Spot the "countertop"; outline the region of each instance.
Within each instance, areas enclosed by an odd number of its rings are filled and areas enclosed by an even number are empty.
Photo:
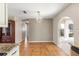
[[[10,43],[12,44],[0,44],[0,53],[8,53],[10,50],[19,45],[20,44],[14,44]]]

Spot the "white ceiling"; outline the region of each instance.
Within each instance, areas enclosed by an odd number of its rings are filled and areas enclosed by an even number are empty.
[[[43,17],[47,17],[48,18],[53,17],[59,12],[66,6],[69,4],[59,3],[8,3],[8,8],[9,16],[14,16],[18,17],[22,19],[35,18],[37,14],[37,13],[35,12],[40,11],[40,16]],[[25,14],[21,11],[25,10],[27,13],[28,14]]]

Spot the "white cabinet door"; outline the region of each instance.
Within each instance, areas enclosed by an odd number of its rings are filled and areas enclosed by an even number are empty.
[[[4,3],[0,3],[0,27],[7,27],[8,25],[8,15],[7,13],[8,9],[7,11],[7,5]]]

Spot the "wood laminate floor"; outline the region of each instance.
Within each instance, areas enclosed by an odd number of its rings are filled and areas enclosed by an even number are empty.
[[[61,51],[63,50],[58,47],[53,43],[52,42],[48,43],[42,42],[44,43],[26,43],[26,45],[23,41],[20,46],[20,56],[69,56],[63,51]],[[77,56],[78,56],[78,54],[71,50],[71,55],[74,56],[72,55]]]

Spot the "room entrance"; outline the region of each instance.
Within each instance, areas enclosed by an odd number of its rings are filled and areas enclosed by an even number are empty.
[[[69,56],[71,52],[70,53],[71,47],[71,45],[74,44],[74,24],[71,18],[69,17],[65,17],[63,18],[59,21],[58,28],[58,45],[64,52],[65,50],[65,54],[66,52]]]

